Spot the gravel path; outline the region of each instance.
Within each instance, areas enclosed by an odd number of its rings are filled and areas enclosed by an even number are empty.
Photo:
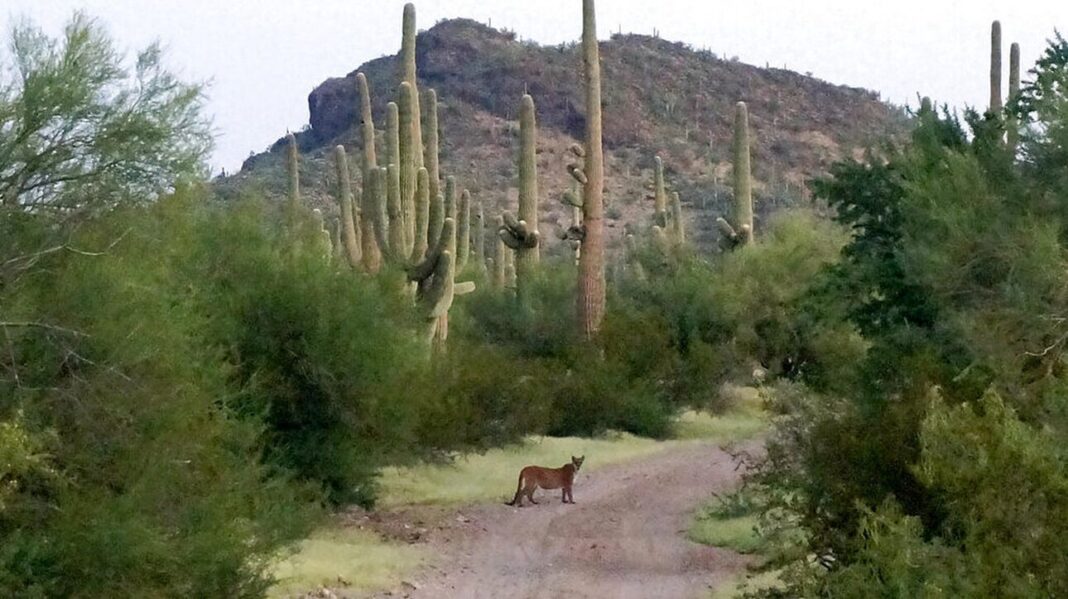
[[[517,509],[502,504],[471,506],[458,511],[453,524],[428,535],[426,541],[440,559],[407,582],[403,591],[390,593],[390,597],[475,599],[585,597],[601,599],[692,598],[706,596],[710,590],[743,572],[750,559],[731,551],[699,545],[685,539],[692,512],[712,495],[729,490],[739,484],[741,475],[731,457],[712,444],[684,444],[640,460],[605,467],[588,474],[581,472],[574,488],[575,505],[561,505],[559,492],[540,491],[535,495],[540,504]],[[750,443],[745,449],[758,450],[759,443]],[[512,494],[515,489],[502,489],[502,496]],[[587,456],[588,466],[597,456]]]

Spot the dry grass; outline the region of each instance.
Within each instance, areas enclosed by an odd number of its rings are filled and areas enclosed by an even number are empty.
[[[297,553],[278,562],[273,571],[279,582],[270,590],[269,597],[276,598],[299,596],[322,587],[364,592],[393,587],[399,584],[403,576],[417,567],[428,557],[421,547],[386,541],[375,533],[350,527],[344,528],[324,529],[302,542]]]

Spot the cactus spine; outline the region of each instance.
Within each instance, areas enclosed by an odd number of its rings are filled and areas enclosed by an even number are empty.
[[[1001,79],[1002,73],[1002,44],[1001,25],[999,21],[995,20],[992,24],[991,31],[991,52],[990,75],[990,95],[989,112],[996,114],[1001,112],[1003,107]]]
[[[1010,48],[1009,89],[1009,98],[1010,106],[1014,105],[1020,93],[1020,48],[1018,43],[1011,43]],[[1019,123],[1015,116],[1010,116],[1006,125],[1007,133],[1007,141],[1011,154],[1015,156],[1019,140]],[[1015,106],[1013,106],[1013,113],[1015,113]]]
[[[752,194],[751,189],[751,173],[747,107],[744,102],[737,102],[735,115],[733,151],[734,155],[733,174],[735,207],[734,212],[734,226],[721,217],[716,220],[727,247],[731,248],[752,243],[754,239]]]
[[[377,273],[381,265],[381,255],[374,231],[374,219],[377,215],[374,209],[373,182],[377,168],[377,155],[375,147],[375,133],[369,89],[366,77],[362,72],[356,75],[358,92],[361,100],[361,129],[363,145],[361,173],[363,184],[361,204],[363,214],[360,220],[360,237],[363,269],[370,273]]]
[[[577,313],[583,336],[590,340],[599,330],[604,316],[605,300],[603,205],[604,168],[601,114],[601,87],[599,50],[596,29],[595,5],[594,0],[583,0],[583,25],[582,42],[586,99],[586,115],[585,168],[576,179],[584,183],[583,204],[583,225],[582,252],[579,265],[578,298]]]
[[[538,230],[538,195],[536,153],[537,132],[534,101],[530,95],[524,95],[521,102],[520,117],[519,190],[519,204],[518,219],[509,212],[503,213],[503,226],[498,230],[498,234],[508,248],[516,252],[515,260],[518,294],[522,300],[526,288],[540,259],[539,246],[540,234]]]
[[[337,194],[339,202],[341,231],[341,240],[347,262],[352,268],[359,268],[362,256],[361,249],[360,233],[356,223],[357,214],[354,209],[350,175],[347,157],[344,147],[338,144],[335,148],[335,159],[338,189]]]

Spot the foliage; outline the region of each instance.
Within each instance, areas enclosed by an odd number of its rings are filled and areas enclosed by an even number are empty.
[[[42,324],[34,327],[5,326],[6,352],[0,398],[4,453],[14,456],[4,475],[5,506],[0,517],[0,592],[6,596],[94,596],[152,594],[259,596],[268,583],[267,559],[287,542],[304,534],[315,516],[314,495],[258,462],[260,421],[240,418],[218,354],[202,342],[210,321],[197,311],[182,281],[175,276],[169,258],[183,246],[175,242],[191,231],[135,211],[119,214],[79,233],[72,243],[95,252],[53,254],[41,260],[35,274],[3,293],[3,320]]]
[[[51,39],[28,21],[13,28],[9,57],[0,56],[0,201],[6,211],[27,210],[64,220],[123,202],[151,200],[172,187],[176,179],[198,173],[211,144],[208,120],[201,114],[202,85],[183,83],[163,67],[161,48],[156,43],[139,52],[131,69],[104,29],[95,21],[78,12],[66,25],[61,39]]]
[[[816,188],[853,234],[838,263],[822,272],[805,305],[817,322],[835,322],[843,313],[868,346],[859,359],[838,368],[848,374],[837,381],[802,376],[812,389],[782,400],[767,459],[755,478],[769,490],[768,512],[781,514],[784,525],[801,525],[805,537],[771,566],[786,565],[787,596],[1053,596],[1065,593],[1063,511],[1066,469],[1063,440],[1068,432],[1064,399],[1064,315],[1068,310],[1063,179],[1067,163],[1046,162],[1064,150],[1055,133],[1068,118],[1067,104],[1056,100],[1068,55],[1058,39],[1034,72],[1036,80],[1008,110],[1028,126],[1018,161],[1003,141],[1003,115],[966,114],[965,127],[952,115],[922,109],[909,147],[886,149],[883,156],[839,164]]]

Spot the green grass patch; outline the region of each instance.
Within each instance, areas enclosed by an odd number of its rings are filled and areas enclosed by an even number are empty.
[[[738,552],[748,554],[758,552],[763,544],[755,529],[758,519],[756,515],[747,515],[723,518],[716,515],[707,514],[703,515],[698,514],[688,532],[688,537],[695,542],[712,546],[728,548]]]
[[[373,532],[350,527],[321,530],[301,543],[298,551],[282,560],[274,567],[274,575],[278,581],[267,596],[273,598],[298,596],[321,587],[338,588],[358,592],[368,592],[396,586],[406,574],[418,567],[428,557],[422,548],[412,545],[388,542]]]
[[[745,593],[768,589],[782,589],[783,585],[778,571],[769,571],[740,576],[718,587],[709,595],[709,599],[740,599]]]

